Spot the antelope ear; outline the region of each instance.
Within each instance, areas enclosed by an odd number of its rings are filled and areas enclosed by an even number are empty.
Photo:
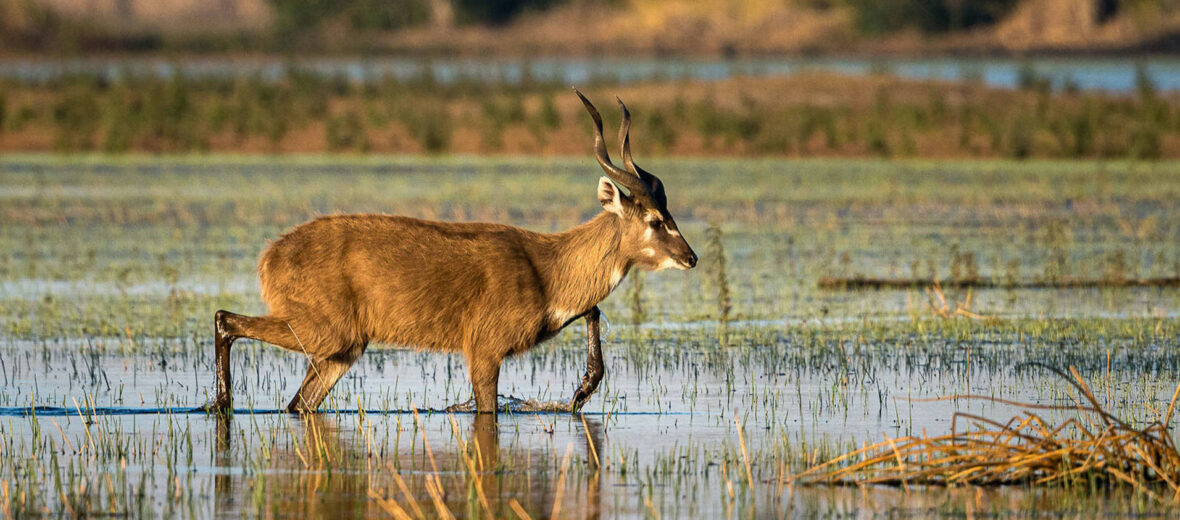
[[[603,176],[599,180],[597,195],[601,205],[607,211],[620,216],[624,216],[624,207],[623,205],[625,197],[620,191],[618,187],[607,177]]]

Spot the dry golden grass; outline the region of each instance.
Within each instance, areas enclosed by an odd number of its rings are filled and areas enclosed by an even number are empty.
[[[1019,406],[1026,410],[1003,423],[972,414],[955,413],[950,433],[939,437],[910,436],[886,440],[848,453],[795,475],[791,481],[796,484],[881,485],[910,486],[923,485],[946,486],[968,485],[983,486],[1085,482],[1131,486],[1160,502],[1180,503],[1180,455],[1173,441],[1169,426],[1180,390],[1178,386],[1165,413],[1156,412],[1156,419],[1143,428],[1136,428],[1104,410],[1077,371],[1071,366],[1069,376],[1052,369],[1068,381],[1077,392],[1075,406],[1047,405],[1015,402],[979,395],[956,395],[938,399],[975,399]],[[1032,410],[1077,410],[1078,416],[1053,426]],[[959,420],[969,421],[973,427],[966,431],[957,431]]]
[[[961,316],[972,319],[984,321],[994,321],[994,317],[982,315],[971,311],[972,292],[969,287],[965,301],[961,302],[954,302],[954,309],[951,308],[941,287],[941,282],[937,279],[933,279],[933,285],[925,288],[925,290],[928,300],[927,304],[931,311],[938,316],[945,319],[953,319]]]

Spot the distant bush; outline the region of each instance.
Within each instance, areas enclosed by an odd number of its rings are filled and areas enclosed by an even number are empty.
[[[872,119],[869,123],[866,134],[866,142],[868,150],[874,155],[883,157],[887,157],[891,155],[891,150],[882,125],[878,120]]]
[[[418,106],[416,110],[403,112],[401,121],[421,146],[423,151],[433,154],[443,153],[449,149],[452,137],[453,129],[452,119],[444,103],[426,103]]]
[[[427,0],[269,0],[275,14],[274,31],[280,39],[295,38],[313,33],[327,21],[342,18],[347,21],[350,28],[360,30],[389,30],[417,25],[430,20],[430,8]]]
[[[553,96],[548,94],[543,97],[541,110],[539,116],[543,127],[550,130],[556,129],[561,125],[562,121],[561,115],[556,106],[555,101]]]
[[[477,23],[495,25],[507,23],[516,16],[528,10],[542,10],[561,3],[566,0],[453,0],[456,18],[461,23]]]
[[[92,90],[85,88],[76,88],[71,90],[53,106],[53,119],[57,129],[55,147],[60,151],[81,151],[91,149],[93,142],[93,136],[100,118],[99,106]]]
[[[332,8],[337,4],[331,0],[269,0],[275,15],[274,29],[280,38],[297,36],[300,32],[305,32],[318,27],[324,18],[336,11]]]
[[[77,35],[86,28],[68,22],[50,9],[31,1],[0,1],[0,46],[7,48],[73,50],[77,47]]]
[[[675,126],[668,121],[667,116],[661,111],[656,110],[646,111],[644,117],[641,119],[643,135],[657,144],[661,150],[665,150],[669,149],[676,144],[677,132]]]
[[[1025,118],[1017,118],[1011,122],[1011,127],[1007,133],[1006,148],[1005,152],[1008,157],[1016,159],[1027,159],[1032,153],[1032,122]]]
[[[333,116],[328,119],[325,129],[325,139],[329,148],[335,151],[352,150],[367,150],[367,140],[363,123],[361,117],[355,112],[350,111],[340,116]]]
[[[431,7],[428,0],[269,0],[275,14],[275,33],[282,39],[297,38],[314,32],[330,20],[346,20],[350,28],[358,30],[391,30],[418,25],[429,21],[431,17]],[[460,23],[497,25],[509,22],[521,13],[531,10],[544,10],[566,0],[452,0],[456,20]]]
[[[1146,122],[1138,122],[1132,126],[1128,154],[1131,158],[1153,160],[1159,159],[1162,155],[1162,148],[1160,132],[1156,126]]]
[[[1018,0],[979,0],[973,1],[951,0],[847,0],[847,4],[852,8],[858,29],[865,34],[881,34],[909,28],[915,28],[928,33],[937,33],[993,23],[1001,18],[1017,5]]]
[[[199,126],[202,122],[196,116],[195,106],[192,99],[193,89],[181,79],[160,82],[153,82],[145,92],[142,115],[145,119],[147,135],[155,144],[156,149],[181,150],[191,150],[200,148]]]
[[[362,30],[390,30],[418,25],[429,21],[431,14],[430,7],[427,0],[352,0],[351,4],[346,8],[351,27]]]

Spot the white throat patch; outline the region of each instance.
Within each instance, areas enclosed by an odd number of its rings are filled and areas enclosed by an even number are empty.
[[[576,311],[565,309],[551,309],[549,313],[550,314],[551,322],[559,326],[563,325],[579,315]]]
[[[688,267],[670,257],[666,258],[657,266],[656,271],[672,268],[680,270],[687,270]]]
[[[623,269],[617,269],[612,275],[610,280],[610,284],[612,291],[620,283],[624,275]]]

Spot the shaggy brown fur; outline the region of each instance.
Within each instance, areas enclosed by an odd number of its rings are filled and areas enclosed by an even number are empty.
[[[342,215],[317,218],[286,233],[263,253],[258,266],[263,298],[271,312],[266,316],[251,317],[220,311],[215,315],[218,382],[218,398],[211,406],[222,411],[231,407],[228,355],[235,338],[257,339],[303,354],[310,360],[306,378],[287,410],[314,411],[335,384],[373,341],[414,348],[462,353],[467,360],[477,408],[480,412],[495,411],[499,368],[505,357],[523,352],[551,337],[577,318],[587,316],[592,373],[597,362],[597,374],[576,393],[576,406],[593,392],[601,377],[596,305],[607,297],[633,266],[656,270],[670,267],[687,269],[696,264],[696,256],[680,234],[666,208],[651,208],[625,195],[605,176],[599,182],[599,199],[606,211],[587,222],[562,233],[545,234],[500,224],[431,222],[407,217],[378,215]]]

